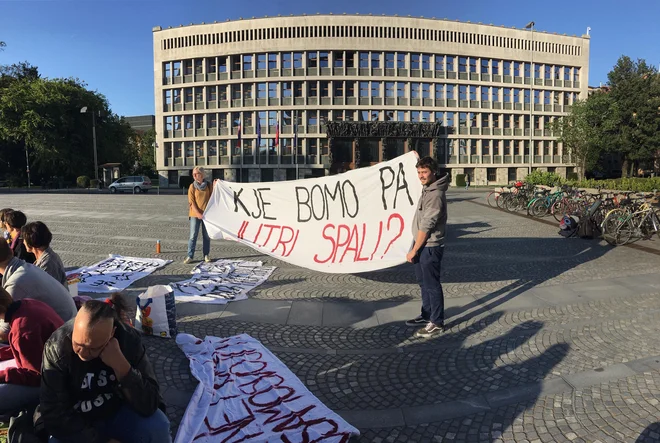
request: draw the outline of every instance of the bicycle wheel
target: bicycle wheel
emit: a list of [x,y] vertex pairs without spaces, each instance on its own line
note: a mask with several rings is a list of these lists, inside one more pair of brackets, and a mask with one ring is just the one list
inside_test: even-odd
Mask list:
[[616,246],[621,246],[626,244],[630,242],[636,230],[634,219],[628,217],[617,229],[614,238]]
[[506,208],[506,204],[509,199],[511,199],[512,195],[511,193],[504,193],[500,195],[500,196],[496,201],[497,208],[504,209]]
[[548,212],[547,200],[543,199],[537,199],[533,203],[529,209],[529,213],[534,217],[540,218],[546,216]]
[[497,200],[500,196],[501,192],[497,191],[492,191],[488,194],[487,199],[488,206],[495,207],[497,206]]
[[564,216],[566,212],[565,209],[565,204],[563,200],[558,200],[553,204],[551,208],[551,212],[553,216],[557,222],[560,222]]

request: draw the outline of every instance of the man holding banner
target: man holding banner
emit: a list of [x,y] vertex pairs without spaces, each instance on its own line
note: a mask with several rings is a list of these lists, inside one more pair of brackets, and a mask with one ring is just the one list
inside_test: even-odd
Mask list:
[[442,333],[444,329],[444,297],[440,279],[441,275],[441,262],[444,250],[444,242],[447,218],[446,201],[446,192],[449,182],[448,175],[438,178],[438,164],[432,157],[424,157],[417,162],[416,166],[419,180],[423,186],[422,194],[418,202],[412,225],[412,229],[415,243],[405,259],[414,264],[416,277],[421,288],[422,300],[421,315],[405,323],[409,326],[426,326],[415,334],[419,337],[429,337]]

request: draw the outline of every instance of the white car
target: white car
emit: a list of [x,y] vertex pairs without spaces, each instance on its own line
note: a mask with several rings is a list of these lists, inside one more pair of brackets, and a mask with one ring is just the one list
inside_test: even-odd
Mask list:
[[136,193],[144,192],[148,192],[151,188],[152,184],[150,178],[145,176],[126,176],[128,177],[123,177],[116,180],[108,187],[111,193],[122,192],[127,192],[125,191]]

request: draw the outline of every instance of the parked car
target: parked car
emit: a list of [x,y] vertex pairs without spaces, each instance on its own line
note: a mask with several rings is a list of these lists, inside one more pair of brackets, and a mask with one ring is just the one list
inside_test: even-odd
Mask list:
[[111,193],[122,192],[127,191],[137,193],[144,192],[148,192],[151,188],[152,184],[150,178],[145,176],[128,176],[126,177],[122,177],[116,180],[112,183],[108,187]]

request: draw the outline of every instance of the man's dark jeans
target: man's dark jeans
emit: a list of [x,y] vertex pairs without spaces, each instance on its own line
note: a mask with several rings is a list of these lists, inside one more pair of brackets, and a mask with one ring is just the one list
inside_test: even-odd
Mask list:
[[444,321],[444,298],[443,291],[440,279],[441,275],[441,263],[445,246],[436,246],[434,247],[423,247],[419,253],[417,262],[414,265],[415,274],[422,293],[422,307],[421,314],[423,318],[438,326],[443,325]]

